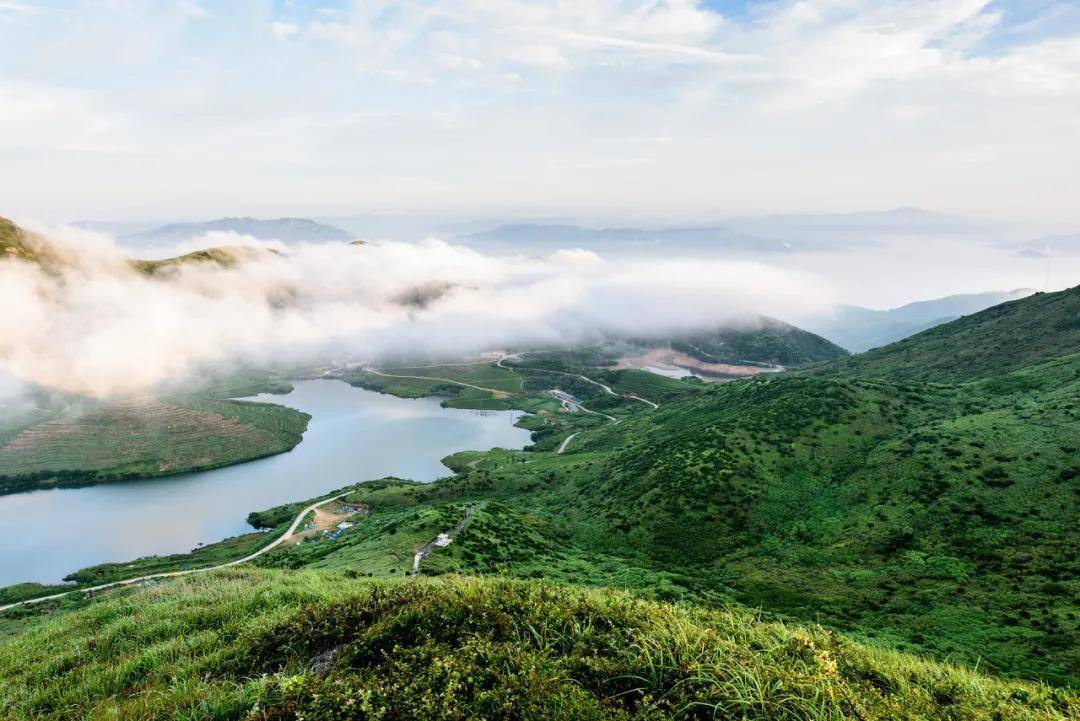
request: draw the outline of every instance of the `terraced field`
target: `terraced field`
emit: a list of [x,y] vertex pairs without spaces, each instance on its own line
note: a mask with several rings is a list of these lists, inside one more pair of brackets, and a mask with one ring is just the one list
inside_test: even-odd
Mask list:
[[212,468],[283,452],[299,443],[309,418],[305,413],[280,406],[205,398],[159,399],[148,398],[69,409],[55,417],[6,434],[0,449],[0,494],[56,485],[76,485],[141,477],[151,477]]

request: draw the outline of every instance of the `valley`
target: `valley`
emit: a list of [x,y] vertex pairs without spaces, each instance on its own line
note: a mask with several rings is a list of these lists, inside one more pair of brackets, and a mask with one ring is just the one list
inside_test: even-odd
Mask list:
[[1080,721],[1080,0],[469,0],[224,2],[220,0],[0,0],[0,438],[0,721]]
[[[390,578],[405,575],[416,549],[458,522],[469,507],[472,521],[447,548],[434,549],[421,566],[423,575],[496,575],[623,590],[660,601],[757,608],[769,618],[826,625],[859,641],[973,666],[998,675],[1072,685],[1078,682],[1076,581],[1077,453],[1080,441],[1080,343],[1068,322],[1080,312],[1080,288],[1057,294],[1042,294],[962,319],[872,354],[800,371],[710,385],[631,370],[613,371],[587,364],[594,351],[524,353],[506,362],[413,368],[426,378],[398,378],[357,370],[341,374],[348,381],[403,396],[446,393],[445,405],[475,406],[480,386],[506,393],[491,404],[532,409],[520,422],[533,431],[533,444],[525,450],[469,451],[445,459],[454,475],[429,484],[387,478],[342,489],[343,499],[371,510],[337,539],[281,546],[253,561],[255,566]],[[978,367],[949,347],[950,336],[995,342],[1007,335],[1011,349],[1006,364]],[[580,413],[562,413],[544,389],[561,387],[619,423]],[[251,515],[251,521],[280,533],[307,501]],[[1057,330],[1054,340],[1013,331],[1030,316]],[[659,403],[655,409],[623,394],[631,391]],[[918,378],[904,376],[910,358],[918,358]],[[17,623],[36,624],[37,610]]]
[[[181,673],[168,649],[180,640],[163,629],[158,641],[74,661],[90,699],[135,698],[148,709],[219,700],[228,719],[265,707],[281,717],[320,711],[324,698],[376,687],[387,703],[408,706],[397,689],[371,680],[406,669],[438,687],[443,682],[417,671],[435,657],[478,673],[465,647],[532,658],[533,671],[511,669],[489,678],[505,694],[540,672],[536,698],[602,718],[653,711],[666,719],[680,702],[733,714],[733,698],[746,694],[757,718],[933,718],[1070,718],[1078,713],[1080,563],[1075,519],[1080,515],[1080,288],[1011,300],[853,357],[823,338],[765,316],[702,331],[646,337],[610,335],[575,344],[512,347],[478,357],[402,357],[381,362],[228,373],[200,386],[110,401],[57,393],[30,398],[0,430],[0,530],[15,541],[3,561],[8,586],[0,591],[0,671],[17,681],[3,690],[10,708],[50,716],[52,706],[101,709],[44,678],[51,646],[88,619],[145,614],[147,624],[181,604],[205,603],[220,620],[191,619],[187,630],[262,666],[201,654],[199,677],[166,694],[157,679]],[[588,607],[599,628],[592,647],[688,653],[657,629],[704,639],[726,624],[736,635],[686,664],[616,651],[600,670],[580,671],[599,658],[549,646],[543,635],[564,633],[550,624]],[[389,636],[407,655],[365,655],[380,623],[404,623],[382,598],[409,609],[407,628],[453,628],[446,637]],[[749,680],[708,654],[728,654],[761,662]],[[147,680],[109,680],[113,664],[144,664]],[[449,623],[445,611],[499,619],[494,625]],[[449,688],[447,700],[478,713],[484,702]],[[623,673],[660,675],[611,695]],[[304,648],[298,657],[280,648],[280,628],[289,638]],[[375,625],[342,632],[355,611]],[[645,614],[651,627],[626,625],[630,608]],[[85,644],[113,637],[90,622]],[[571,695],[550,680],[558,672],[574,680]],[[276,594],[281,602],[273,613],[259,600]],[[362,668],[335,662],[339,654],[362,660]]]
[[[253,530],[244,519],[257,508],[253,498],[276,504],[317,495],[365,478],[394,474],[428,482],[448,473],[440,458],[466,448],[520,448],[528,442],[528,431],[513,426],[520,414],[508,410],[481,415],[469,410],[442,408],[436,398],[407,400],[368,392],[331,379],[293,381],[292,391],[284,395],[258,395],[252,399],[258,403],[289,404],[268,406],[307,418],[304,440],[291,451],[240,464],[160,477],[44,489],[0,497],[0,531],[8,541],[0,550],[0,586],[30,580],[54,585],[73,572],[81,583],[92,586],[103,581],[101,573],[76,574],[82,567],[112,562],[108,580],[150,572],[146,564],[135,560],[136,570],[128,568],[133,559],[155,554],[174,554]],[[265,541],[262,533],[223,548],[201,547],[194,558],[177,559],[175,567],[205,565],[201,559],[225,555]]]

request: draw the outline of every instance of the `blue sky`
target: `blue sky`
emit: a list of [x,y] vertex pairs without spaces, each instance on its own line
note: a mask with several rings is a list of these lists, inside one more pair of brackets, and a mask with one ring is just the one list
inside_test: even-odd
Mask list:
[[797,2],[658,0],[441,0],[434,2],[240,0],[76,1],[0,0],[0,193],[7,213],[45,217],[195,217],[225,213],[340,213],[376,209],[453,208],[468,212],[573,213],[634,211],[674,218],[789,211],[857,210],[908,205],[1009,217],[1076,219],[1080,136],[1080,3],[1058,0],[804,0]]

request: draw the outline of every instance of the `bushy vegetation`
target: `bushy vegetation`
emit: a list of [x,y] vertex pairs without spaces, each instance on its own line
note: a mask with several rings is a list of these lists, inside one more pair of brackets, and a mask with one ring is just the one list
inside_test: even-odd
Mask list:
[[[578,435],[564,456],[546,457],[531,453],[476,454],[453,465],[459,476],[415,492],[415,503],[493,498],[507,505],[481,543],[463,544],[433,561],[428,568],[534,576],[546,565],[552,578],[576,577],[582,582],[662,589],[667,597],[701,600],[719,596],[805,620],[820,621],[847,632],[1014,675],[1077,684],[1080,582],[1076,518],[1080,516],[1080,356],[1069,354],[1069,329],[1065,329],[1059,357],[1045,362],[1048,342],[1040,341],[1012,360],[1015,372],[980,372],[975,380],[948,383],[863,377],[857,359],[809,376],[789,375],[701,387],[655,411],[628,416],[618,424],[600,423]],[[1077,314],[1078,293],[1070,292],[1025,300],[1040,308],[1066,302],[1058,320]],[[539,367],[533,360],[527,379],[558,363],[562,373],[574,373],[571,357],[555,354]],[[1019,335],[1012,316],[1036,311],[1002,311],[998,332]],[[962,329],[979,316],[956,321]],[[980,333],[994,333],[983,318]],[[943,368],[943,357],[924,366]]]
[[698,379],[676,379],[641,370],[625,369],[610,372],[604,379],[617,393],[630,394],[645,398],[657,403],[665,403],[686,398],[702,390],[704,386]]
[[855,643],[821,629],[763,621],[735,608],[695,609],[639,600],[619,592],[587,591],[541,583],[449,578],[391,583],[356,580],[346,573],[261,571],[248,569],[174,581],[122,593],[46,623],[0,645],[0,714],[11,719],[121,718],[126,719],[457,719],[490,718],[551,719],[998,719],[1069,719],[1080,711],[1080,698],[1070,692],[1029,683],[994,680],[969,670]]
[[[0,649],[0,697],[15,718],[71,713],[126,718],[439,718],[497,716],[524,718],[1059,719],[1080,717],[1074,689],[1080,681],[1080,364],[1080,290],[1036,296],[956,321],[892,346],[807,371],[708,385],[600,368],[604,348],[524,354],[502,368],[442,366],[429,380],[355,376],[396,394],[446,392],[452,401],[496,402],[535,412],[522,422],[535,431],[530,450],[459,453],[447,460],[455,475],[430,485],[392,479],[357,485],[347,497],[371,512],[340,537],[285,544],[256,562],[267,567],[117,594],[105,603],[65,601],[59,614],[30,623]],[[353,579],[404,577],[418,547],[460,522],[468,508],[472,519],[453,541],[424,559],[420,574],[436,580],[383,585]],[[559,411],[551,390],[558,387],[618,420]],[[252,515],[254,524],[281,528],[306,504],[300,502]],[[456,575],[506,576],[537,581],[461,581]],[[621,396],[630,392],[661,402],[659,410]],[[578,433],[565,454],[552,453],[568,433]],[[626,589],[630,594],[582,590],[586,586]],[[20,586],[6,591],[12,599],[32,592]]]
[[1080,286],[1056,293],[1039,293],[1023,299],[1004,303],[936,327],[887,346],[852,357],[843,372],[860,376],[929,381],[961,381],[1004,374],[1037,363],[1080,352]]
[[671,347],[705,362],[741,365],[750,364],[776,364],[790,367],[810,363],[833,360],[847,356],[847,351],[822,337],[773,318],[762,316],[740,324],[727,325],[708,332],[698,332],[676,336],[670,339]]

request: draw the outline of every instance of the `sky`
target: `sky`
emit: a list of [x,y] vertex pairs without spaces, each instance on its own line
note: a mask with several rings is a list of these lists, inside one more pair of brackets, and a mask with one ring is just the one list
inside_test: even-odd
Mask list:
[[451,209],[463,213],[650,213],[671,219],[763,213],[855,211],[910,206],[997,218],[1080,221],[1080,4],[1072,0],[784,0],[454,0],[404,1],[0,0],[0,214],[49,222],[79,219],[207,218],[222,215],[322,215],[394,209]]

